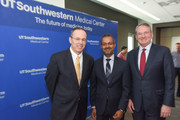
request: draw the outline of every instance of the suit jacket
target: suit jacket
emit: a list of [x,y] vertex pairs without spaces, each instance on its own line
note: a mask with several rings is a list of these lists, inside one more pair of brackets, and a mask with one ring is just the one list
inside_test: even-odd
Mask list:
[[90,81],[90,98],[91,106],[95,106],[96,108],[97,114],[101,115],[104,113],[106,105],[107,99],[108,101],[108,108],[109,112],[112,112],[110,114],[114,115],[117,110],[121,109],[124,111],[125,111],[127,106],[130,89],[129,69],[127,62],[115,56],[114,61],[113,69],[111,75],[111,79],[108,85],[104,71],[103,62],[103,57],[95,61],[93,69],[92,74]]
[[79,99],[80,99],[81,105],[84,106],[82,111],[84,111],[84,115],[86,116],[87,108],[88,90],[87,86],[88,80],[90,76],[93,65],[93,61],[94,61],[93,57],[84,52],[83,53],[83,67],[81,80],[80,87],[79,87],[77,78],[73,61],[72,56],[70,52],[70,49],[64,51],[56,53],[57,54],[52,55],[50,61],[48,65],[46,74],[45,78],[47,86],[48,89],[51,97],[52,103],[52,105],[51,116],[53,120],[73,120],[74,117],[77,109]]
[[139,47],[129,52],[128,55],[127,59],[130,67],[131,75],[132,90],[131,91],[131,98],[134,104],[136,112],[137,111],[139,111],[142,106],[142,102],[143,104],[143,108],[150,112],[157,111],[159,114],[162,104],[170,106],[174,106],[174,80],[175,82],[174,76],[174,72],[172,58],[169,49],[166,47],[153,44],[152,43],[151,50],[150,48],[148,59],[147,59],[143,76],[142,78],[138,67],[138,57]]

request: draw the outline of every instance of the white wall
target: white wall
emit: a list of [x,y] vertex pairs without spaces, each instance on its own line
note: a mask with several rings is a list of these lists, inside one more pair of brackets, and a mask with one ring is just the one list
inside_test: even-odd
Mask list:
[[65,8],[65,0],[35,0],[33,1],[38,1],[44,3],[52,5],[63,8]]

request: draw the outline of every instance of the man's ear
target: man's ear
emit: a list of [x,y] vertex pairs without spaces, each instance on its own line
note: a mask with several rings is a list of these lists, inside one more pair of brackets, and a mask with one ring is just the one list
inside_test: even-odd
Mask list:
[[71,44],[72,39],[73,38],[69,37],[69,43]]

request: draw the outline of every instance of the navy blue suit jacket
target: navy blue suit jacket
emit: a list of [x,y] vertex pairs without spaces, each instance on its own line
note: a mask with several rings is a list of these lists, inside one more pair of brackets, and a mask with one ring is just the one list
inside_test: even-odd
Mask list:
[[81,103],[80,103],[83,107],[83,111],[82,115],[86,117],[87,107],[88,93],[88,89],[87,85],[92,69],[94,61],[93,57],[84,52],[83,53],[83,67],[81,81],[80,85],[79,87],[78,82],[72,57],[71,52],[70,54],[70,49],[67,49],[67,50],[53,54],[47,67],[47,70],[45,78],[47,86],[48,89],[51,97],[52,103],[51,118],[54,120],[73,120],[74,117],[77,109],[79,98]]
[[131,75],[132,90],[131,91],[131,98],[134,104],[135,110],[139,111],[143,104],[144,109],[148,110],[149,112],[156,111],[159,113],[161,108],[162,104],[170,106],[174,106],[174,85],[175,81],[174,76],[174,71],[172,57],[170,52],[168,48],[163,46],[152,44],[147,61],[146,63],[144,73],[142,78],[138,67],[138,57],[139,47],[129,52],[127,58],[130,67]]
[[104,71],[103,62],[103,57],[102,57],[95,61],[93,69],[92,74],[90,81],[90,98],[91,106],[95,106],[97,111],[97,114],[102,115],[105,109],[107,100],[107,98],[109,103],[108,108],[112,115],[114,115],[117,110],[121,109],[125,111],[127,106],[130,89],[130,84],[129,67],[127,62],[115,56],[113,70],[112,70],[110,83],[108,85]]

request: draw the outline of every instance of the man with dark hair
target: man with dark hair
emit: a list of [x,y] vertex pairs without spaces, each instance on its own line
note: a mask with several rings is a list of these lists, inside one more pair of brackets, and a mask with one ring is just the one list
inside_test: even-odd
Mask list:
[[176,51],[173,51],[172,54],[174,64],[175,72],[175,77],[178,76],[178,87],[176,95],[178,97],[180,97],[180,43],[176,43],[175,47],[176,49]]
[[69,41],[71,45],[69,49],[53,54],[47,67],[47,70],[45,78],[52,102],[52,106],[51,115],[52,120],[85,120],[86,118],[87,109],[88,91],[87,83],[90,76],[94,61],[93,57],[82,51],[85,49],[87,35],[85,30],[81,28],[74,28],[71,32],[71,36],[69,37]]
[[127,52],[127,47],[126,46],[122,46],[121,48],[121,52],[116,56],[124,60],[126,60],[126,56],[125,55]]
[[130,68],[132,88],[131,86],[131,95],[128,106],[129,111],[132,113],[133,117],[134,120],[164,120],[168,117],[169,117],[171,113],[171,109],[174,105],[174,72],[173,63],[170,51],[167,47],[162,46],[158,45],[152,43],[151,40],[153,37],[153,32],[151,31],[151,27],[146,23],[141,23],[143,24],[139,24],[136,28],[136,34],[135,36],[140,46],[134,49],[128,53],[127,60],[129,64]]
[[121,59],[120,59],[114,55],[114,49],[116,45],[113,36],[109,34],[106,34],[102,37],[101,42],[101,47],[104,54],[103,57],[102,57],[95,61],[94,67],[93,68],[92,75],[90,81],[90,100],[92,108],[92,110],[91,114],[93,119],[100,120],[123,120],[123,115],[126,110],[127,105],[129,96],[130,83],[129,68],[127,62]]

